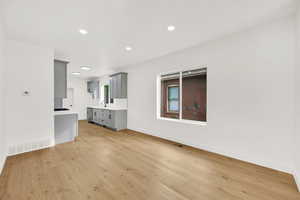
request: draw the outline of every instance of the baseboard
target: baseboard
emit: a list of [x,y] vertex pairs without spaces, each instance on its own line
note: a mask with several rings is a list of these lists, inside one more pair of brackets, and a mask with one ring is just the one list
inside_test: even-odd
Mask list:
[[209,152],[219,154],[228,157],[232,158],[246,162],[254,164],[260,166],[264,167],[283,172],[293,175],[293,169],[285,167],[285,166],[276,165],[273,163],[267,162],[264,160],[259,160],[255,159],[255,160],[250,158],[246,158],[241,155],[237,154],[233,152],[229,152],[224,150],[210,147],[209,146],[199,145],[194,144],[185,142],[178,139],[166,137],[158,136],[158,135],[147,132],[145,130],[139,129],[130,128],[128,129],[133,130],[144,134],[153,136],[157,137],[171,141],[179,143],[196,148],[202,150],[208,151]]
[[295,181],[298,188],[298,192],[300,192],[300,176],[299,175],[295,173],[294,176]]
[[3,169],[5,165],[6,160],[6,156],[4,156],[3,159],[0,160],[0,176],[2,173]]
[[16,155],[19,154],[29,152],[46,148],[53,146],[53,139],[49,138],[45,139],[42,139],[34,141],[32,141],[20,144],[13,144],[8,146],[8,156]]

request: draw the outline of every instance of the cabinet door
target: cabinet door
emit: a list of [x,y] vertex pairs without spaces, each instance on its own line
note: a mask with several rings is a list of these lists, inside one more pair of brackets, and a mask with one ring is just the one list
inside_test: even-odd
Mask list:
[[114,98],[118,98],[117,93],[117,89],[118,85],[117,87],[118,82],[117,84],[117,78],[115,77],[113,77],[114,87],[114,93],[113,91],[114,95]]
[[115,77],[114,75],[115,85],[115,98],[119,98],[119,77],[117,74]]
[[97,117],[98,119],[97,114],[97,109],[93,109],[93,117],[92,121],[96,123],[97,123]]
[[95,92],[95,96],[94,97],[96,98],[100,98],[100,88],[99,81],[93,81],[93,91]]
[[125,73],[119,73],[121,74],[116,74],[111,76],[111,89],[112,89],[111,93],[112,98],[127,98],[127,74]]
[[115,112],[114,110],[113,121],[113,127],[115,130],[119,130],[126,129],[127,127],[127,111],[125,110],[116,110]]
[[111,127],[111,118],[110,120],[111,116],[111,111],[110,110],[106,110],[105,119],[105,126],[110,127]]
[[[112,96],[112,78],[110,78],[109,83],[109,88],[110,98],[114,98]],[[109,100],[110,102],[110,99]]]
[[118,96],[117,94],[118,98],[122,98],[122,76],[123,78],[122,74],[119,74],[117,77],[118,86],[117,93],[118,91]]
[[114,95],[115,90],[114,87],[115,87],[114,84],[114,79],[115,78],[111,77],[110,82],[110,96],[111,98],[115,98]]
[[119,73],[117,74],[111,75],[110,85],[111,87],[111,98],[127,98],[127,73]]
[[120,98],[121,86],[121,76],[119,75],[114,75],[113,77],[112,75],[111,84],[112,82],[111,89],[112,89],[111,94],[111,98]]
[[106,122],[106,126],[112,128],[114,128],[113,121],[113,113],[114,111],[109,110],[108,113]]
[[110,81],[111,85],[110,84],[111,90],[111,95],[110,93],[111,97],[111,98],[115,98],[114,95],[114,81],[113,76]]
[[54,97],[57,98],[67,98],[67,62],[66,62],[55,60],[54,63]]
[[93,94],[93,98],[99,98],[100,96],[99,81],[94,81],[95,80],[91,81],[88,81],[87,84],[87,89],[88,93],[89,93]]
[[87,120],[89,121],[93,121],[93,109],[91,108],[87,108]]
[[121,74],[120,87],[121,87],[120,92],[120,97],[118,98],[127,98],[127,74]]
[[93,121],[96,123],[98,123],[99,115],[99,110],[98,109],[94,109]]
[[102,113],[102,125],[106,126],[107,110],[104,110],[103,108]]
[[101,121],[102,125],[105,125],[106,112],[107,111],[103,109],[101,115]]
[[97,109],[97,123],[101,125],[102,125],[102,110],[101,109]]
[[117,98],[117,81],[116,77],[113,77],[113,98]]

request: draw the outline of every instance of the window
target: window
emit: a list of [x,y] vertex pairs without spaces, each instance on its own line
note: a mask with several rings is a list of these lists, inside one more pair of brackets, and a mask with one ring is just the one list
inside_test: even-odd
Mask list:
[[112,99],[110,97],[110,87],[107,83],[106,85],[101,85],[100,98],[100,103],[103,104],[108,104],[113,103]]
[[104,85],[104,100],[105,104],[108,104],[109,102],[109,85]]
[[173,112],[178,113],[179,111],[179,86],[177,85],[171,85],[169,86],[168,87],[168,102],[167,100],[168,106],[168,112]]
[[175,74],[170,74],[162,75],[161,78],[161,115],[162,117],[179,119],[180,107],[180,89],[179,84],[180,73],[173,73]]
[[206,68],[185,71],[173,73],[165,74],[159,76],[159,81],[160,97],[159,99],[160,113],[159,117],[164,118],[171,118],[181,120],[186,120],[199,121],[206,122],[206,104],[207,76],[207,72]]

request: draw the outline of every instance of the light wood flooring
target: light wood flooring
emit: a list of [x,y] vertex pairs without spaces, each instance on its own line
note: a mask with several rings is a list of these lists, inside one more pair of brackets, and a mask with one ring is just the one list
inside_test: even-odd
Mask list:
[[80,137],[74,142],[58,145],[52,148],[42,150],[9,157],[7,161],[3,172],[0,178],[0,200],[133,200],[296,200],[300,200],[300,195],[297,190],[292,176],[288,174],[247,163],[219,155],[196,149],[131,131],[125,131],[115,132],[80,120]]

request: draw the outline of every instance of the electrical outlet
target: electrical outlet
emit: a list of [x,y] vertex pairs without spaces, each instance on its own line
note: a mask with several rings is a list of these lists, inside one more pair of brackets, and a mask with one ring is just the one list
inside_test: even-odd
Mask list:
[[23,96],[30,96],[30,92],[26,90],[27,91],[23,91]]

